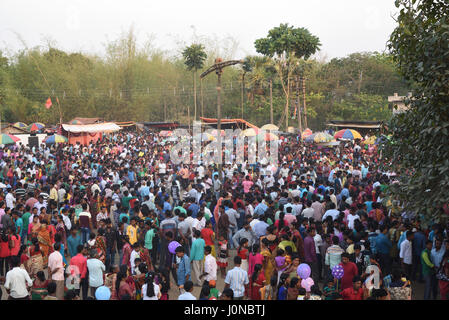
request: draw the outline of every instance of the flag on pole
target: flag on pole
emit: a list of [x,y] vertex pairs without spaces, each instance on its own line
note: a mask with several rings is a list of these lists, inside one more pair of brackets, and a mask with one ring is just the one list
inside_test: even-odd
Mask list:
[[52,102],[50,97],[49,97],[46,102],[45,106],[48,110],[52,105]]

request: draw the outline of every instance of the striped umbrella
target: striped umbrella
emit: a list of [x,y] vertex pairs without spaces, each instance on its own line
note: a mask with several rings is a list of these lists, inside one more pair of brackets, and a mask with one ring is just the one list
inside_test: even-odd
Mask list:
[[49,136],[43,141],[47,144],[52,144],[63,143],[67,143],[68,141],[68,139],[64,136],[58,134],[54,134],[54,135]]
[[30,125],[30,131],[39,131],[45,127],[45,125],[41,123],[37,122]]
[[0,144],[5,144],[3,145],[9,144],[13,144],[20,140],[21,139],[17,137],[9,134],[1,134],[0,137]]
[[28,125],[22,122],[17,122],[13,124],[14,127],[19,128],[26,128]]
[[342,129],[344,130],[337,131],[334,136],[337,139],[347,139],[349,140],[362,139],[362,137],[360,133],[355,130],[351,129]]

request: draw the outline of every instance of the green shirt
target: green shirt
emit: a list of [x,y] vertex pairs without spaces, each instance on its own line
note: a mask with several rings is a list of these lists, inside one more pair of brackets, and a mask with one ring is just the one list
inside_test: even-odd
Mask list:
[[145,245],[144,245],[146,249],[151,250],[152,250],[152,242],[155,235],[154,229],[151,229],[147,231],[145,235]]
[[422,272],[424,276],[428,275],[432,273],[432,269],[435,265],[431,262],[430,256],[430,252],[427,248],[422,251],[421,256]]
[[214,297],[218,299],[219,297],[219,292],[217,288],[210,288],[210,292],[209,299],[212,297]]
[[[23,229],[27,234],[28,230],[29,222],[29,217],[30,219],[31,214],[30,212],[26,212],[26,214],[25,212],[21,218],[23,222]],[[22,233],[23,235],[23,232]]]
[[122,205],[125,209],[129,209],[129,201],[135,197],[129,196],[125,197],[123,197],[122,201]]

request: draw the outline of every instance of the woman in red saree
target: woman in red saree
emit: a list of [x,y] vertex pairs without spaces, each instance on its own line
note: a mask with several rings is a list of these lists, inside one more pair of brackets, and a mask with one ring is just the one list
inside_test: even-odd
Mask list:
[[44,267],[46,267],[48,262],[48,258],[49,254],[53,251],[52,249],[51,236],[49,231],[47,227],[47,223],[44,219],[44,221],[42,221],[40,230],[39,230],[37,238],[38,238],[40,248],[42,253],[43,259],[43,263]]
[[251,277],[250,282],[250,299],[253,300],[261,300],[261,298],[260,289],[264,287],[265,283],[265,276],[261,264],[256,264],[254,268],[254,271]]
[[95,240],[95,245],[97,249],[99,257],[97,258],[100,260],[104,262],[105,261],[106,253],[106,244],[104,235],[104,231],[103,229],[99,229],[98,232],[98,234]]

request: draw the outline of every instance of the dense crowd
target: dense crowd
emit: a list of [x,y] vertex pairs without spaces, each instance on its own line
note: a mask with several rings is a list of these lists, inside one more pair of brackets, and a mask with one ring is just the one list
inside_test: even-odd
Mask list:
[[[140,133],[121,133],[108,135],[100,141],[87,145],[43,145],[30,149],[19,144],[0,148],[0,229],[0,280],[10,300],[73,300],[77,299],[122,300],[204,300],[227,299],[278,300],[320,300],[411,299],[413,283],[425,283],[424,295],[417,299],[449,299],[449,224],[439,222],[425,226],[421,214],[409,211],[400,201],[385,195],[389,185],[396,182],[394,173],[381,172],[377,146],[350,141],[331,148],[303,144],[296,136],[284,137],[278,142],[279,166],[267,163],[230,163],[223,165],[222,180],[216,166],[199,163],[175,165],[170,159],[172,143],[152,132]],[[446,208],[436,208],[444,218],[449,214]],[[192,294],[195,286],[202,288],[198,297]]]

